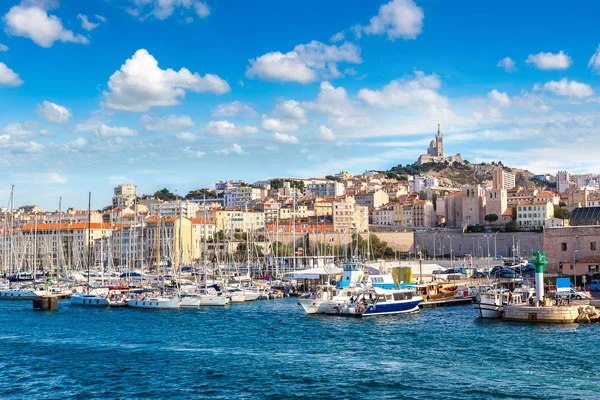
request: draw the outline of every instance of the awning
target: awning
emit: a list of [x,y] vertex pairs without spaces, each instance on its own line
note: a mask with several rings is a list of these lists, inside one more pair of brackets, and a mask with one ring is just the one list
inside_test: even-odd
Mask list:
[[343,269],[333,266],[329,267],[320,267],[291,272],[292,279],[318,279],[322,276],[331,275],[338,275],[343,273]]

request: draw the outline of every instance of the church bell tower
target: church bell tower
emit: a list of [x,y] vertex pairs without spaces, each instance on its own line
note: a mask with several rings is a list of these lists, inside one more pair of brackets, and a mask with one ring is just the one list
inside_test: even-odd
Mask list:
[[437,156],[442,157],[444,157],[443,138],[443,135],[441,131],[440,125],[438,122],[438,129],[436,137]]

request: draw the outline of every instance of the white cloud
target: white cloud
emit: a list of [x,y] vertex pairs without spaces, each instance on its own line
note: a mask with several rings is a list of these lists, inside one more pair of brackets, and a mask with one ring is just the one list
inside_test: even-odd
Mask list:
[[166,117],[162,117],[147,115],[142,116],[138,122],[145,129],[149,131],[165,131],[178,130],[184,128],[191,127],[195,125],[191,118],[186,115],[177,115],[173,114]]
[[335,140],[335,135],[332,130],[327,127],[323,125],[321,125],[317,131],[316,136],[321,139],[328,140]]
[[506,57],[504,58],[498,62],[496,66],[502,68],[507,72],[510,73],[516,71],[515,62],[510,57]]
[[217,117],[232,117],[241,116],[251,118],[257,117],[258,115],[256,111],[249,105],[239,101],[234,101],[230,103],[219,104],[211,111],[211,115]]
[[94,23],[90,21],[89,20],[87,16],[83,14],[79,14],[78,13],[77,18],[81,20],[82,28],[88,31],[91,31],[96,28],[100,25],[100,23],[105,21],[105,20],[102,16],[102,19],[98,18],[101,16],[96,16],[96,18],[101,22]]
[[207,18],[210,14],[210,9],[206,3],[199,1],[194,6],[194,8],[198,17],[203,18]]
[[541,89],[548,91],[561,96],[572,97],[580,99],[594,95],[593,89],[587,84],[582,83],[574,81],[569,81],[565,78],[563,78],[559,81],[550,81],[544,84]]
[[386,34],[391,41],[401,38],[406,40],[411,39],[415,39],[422,31],[424,15],[423,10],[415,4],[414,0],[393,0],[388,3],[381,6],[378,14],[370,19],[369,25],[362,27],[356,27],[357,32],[361,30],[370,35],[381,35]]
[[212,121],[207,124],[203,129],[204,133],[208,136],[227,138],[237,137],[254,134],[258,133],[258,129],[254,127],[246,125],[247,126],[237,126],[229,121],[223,120],[218,121]]
[[107,19],[104,17],[100,15],[96,14],[95,16],[98,20],[102,22],[106,22]]
[[210,15],[210,10],[206,3],[196,0],[131,0],[132,6],[126,9],[129,14],[143,20],[152,17],[162,20],[169,18],[174,13],[176,9],[180,9],[182,13],[186,11],[194,11],[199,18],[204,18]]
[[62,184],[64,184],[68,182],[68,178],[65,177],[60,174],[55,172],[51,172],[51,173],[40,174],[45,178],[44,180],[49,183]]
[[500,92],[495,89],[494,89],[487,94],[487,96],[494,105],[502,107],[507,107],[509,106],[511,102],[509,96],[504,92]]
[[529,55],[526,61],[527,64],[532,64],[539,69],[544,70],[564,70],[569,68],[572,63],[572,59],[566,54],[561,50],[558,54],[540,52],[540,53],[534,55],[532,54]]
[[308,122],[305,110],[300,103],[294,100],[285,100],[287,101],[280,102],[269,115],[262,114],[262,128],[268,131],[289,132],[295,132]]
[[228,148],[219,150],[215,150],[215,153],[220,155],[224,155],[235,154],[240,155],[247,154],[242,148],[241,146],[235,143],[234,143],[231,148]]
[[310,43],[298,45],[291,51],[284,54],[280,52],[271,52],[250,60],[250,64],[245,75],[250,78],[257,78],[269,81],[284,81],[306,83],[317,81],[320,77],[333,78],[341,76],[337,68],[337,63],[347,63],[358,64],[362,63],[359,47],[347,42],[339,46],[326,44],[316,41],[311,41]]
[[152,107],[163,106],[171,106],[180,104],[180,98],[184,98],[187,90],[198,92],[212,92],[218,94],[230,92],[229,84],[216,75],[208,74],[201,76],[197,73],[191,73],[187,68],[182,68],[178,71],[171,69],[162,70],[158,65],[157,60],[144,49],[140,49],[117,71],[111,76],[108,83],[109,91],[103,92],[104,101],[102,105],[107,108],[125,111],[143,112]]
[[9,47],[1,43],[0,44],[0,52],[5,52],[9,50]]
[[368,122],[369,118],[356,102],[352,101],[343,87],[335,87],[330,83],[326,81],[320,84],[320,88],[318,96],[314,101],[303,103],[305,107],[311,110],[326,114],[328,117],[328,123],[335,126],[345,126],[349,127],[356,126],[361,126]]
[[10,135],[17,136],[26,136],[34,133],[38,126],[35,122],[31,121],[27,121],[23,123],[13,123],[8,125],[3,128],[3,132]]
[[341,31],[335,34],[330,38],[330,42],[336,43],[345,39],[345,32],[343,31]]
[[295,136],[277,132],[276,131],[273,135],[273,140],[274,140],[281,143],[291,144],[295,144],[299,143],[299,139]]
[[588,65],[588,67],[593,69],[594,72],[600,72],[600,46],[599,44],[595,52],[590,59]]
[[37,113],[41,116],[48,122],[54,124],[59,124],[66,123],[72,116],[70,110],[63,106],[44,100],[42,104],[38,104],[37,109]]
[[7,67],[4,63],[0,62],[0,85],[11,86],[19,86],[24,82],[20,78],[18,74],[17,74],[11,69]]
[[392,81],[381,90],[361,89],[356,96],[361,99],[370,106],[382,109],[389,109],[401,107],[413,108],[417,108],[434,106],[440,108],[446,108],[448,105],[447,98],[439,94],[438,90],[441,88],[441,80],[437,74],[426,75],[420,71],[415,71],[414,76]]
[[52,137],[56,134],[52,131],[50,131],[46,129],[41,129],[39,133],[41,137]]
[[29,5],[24,2],[19,5],[13,6],[3,18],[6,32],[11,35],[29,38],[42,47],[49,48],[57,41],[85,44],[89,43],[87,38],[79,34],[75,34],[70,30],[64,28],[60,19],[53,15],[49,15],[46,10],[36,5]]
[[193,150],[190,146],[186,146],[183,151],[190,157],[193,158],[202,158],[206,153],[202,151],[197,150]]
[[517,96],[513,98],[513,102],[519,107],[533,111],[542,113],[546,113],[551,108],[545,104],[544,100],[540,97],[526,91],[522,91],[521,96]]
[[189,142],[193,142],[197,140],[198,138],[198,136],[190,132],[182,132],[176,134],[176,138],[182,141]]
[[109,138],[114,137],[120,138],[125,137],[133,137],[139,135],[138,131],[132,129],[127,127],[121,127],[109,126],[103,123],[96,121],[87,121],[81,124],[76,125],[75,130],[77,132],[92,132],[96,134],[96,136],[101,137]]
[[78,137],[72,141],[70,141],[66,143],[66,147],[71,150],[80,150],[84,148],[88,143],[87,139],[86,139],[82,137]]

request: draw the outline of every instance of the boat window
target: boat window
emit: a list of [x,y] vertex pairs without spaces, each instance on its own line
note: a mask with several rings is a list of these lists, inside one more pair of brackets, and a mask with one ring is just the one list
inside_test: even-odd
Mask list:
[[393,295],[386,295],[386,300],[388,301],[392,301],[394,300]]

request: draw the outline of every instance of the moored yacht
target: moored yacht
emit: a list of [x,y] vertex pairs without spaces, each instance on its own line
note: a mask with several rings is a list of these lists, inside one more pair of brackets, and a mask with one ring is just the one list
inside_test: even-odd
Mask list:
[[156,295],[146,295],[146,293],[140,294],[142,295],[135,296],[127,301],[127,305],[132,308],[153,309],[179,309],[181,301],[179,296],[171,296],[171,297]]
[[350,303],[340,308],[335,309],[330,315],[337,315],[361,317],[418,312],[419,308],[419,304],[424,300],[421,296],[416,296],[414,290],[407,289],[387,290],[375,288],[374,290],[359,292],[355,298],[351,299]]

